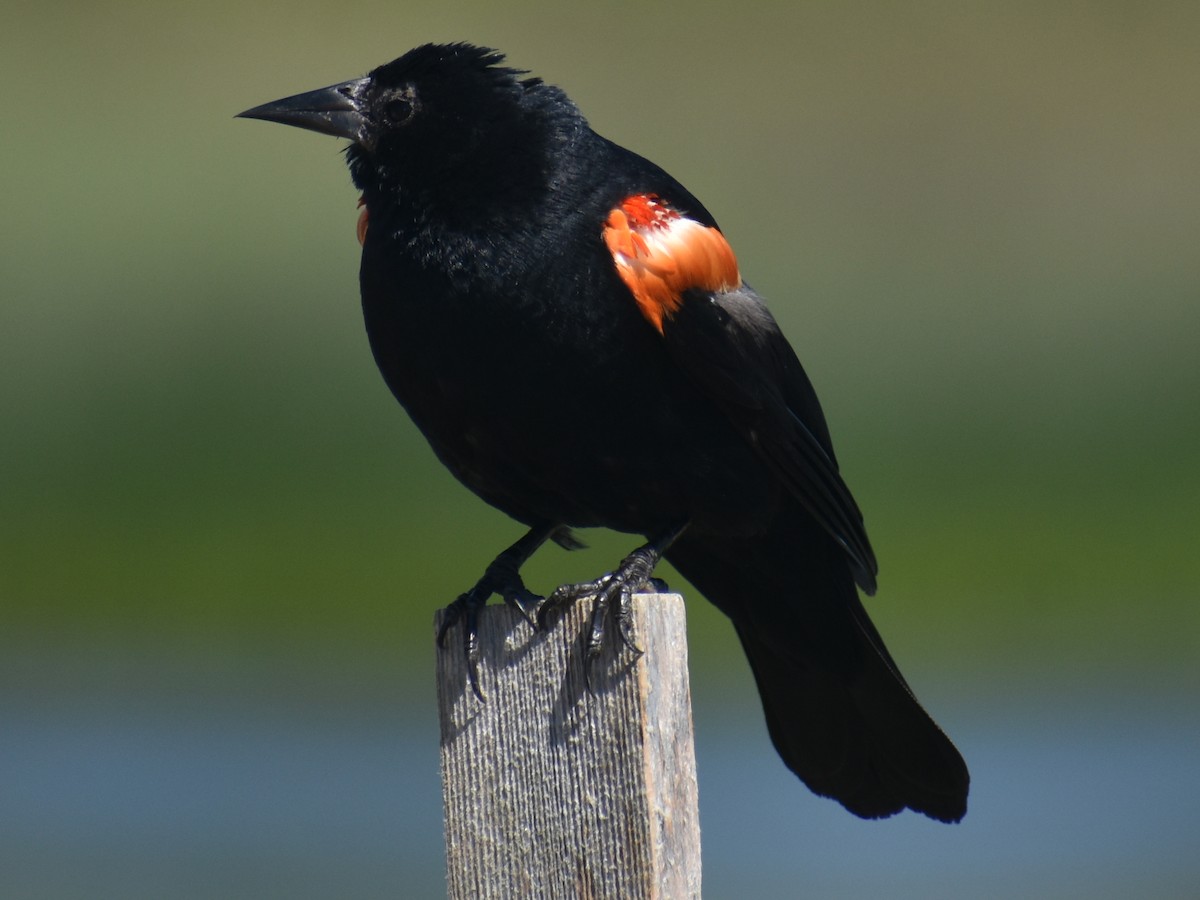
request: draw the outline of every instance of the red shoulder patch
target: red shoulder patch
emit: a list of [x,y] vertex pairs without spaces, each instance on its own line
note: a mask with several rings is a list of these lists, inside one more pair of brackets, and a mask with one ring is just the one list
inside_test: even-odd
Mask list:
[[688,218],[651,193],[629,196],[610,212],[605,224],[603,236],[620,276],[633,295],[644,317],[662,333],[664,317],[669,319],[683,303],[683,293],[688,290],[725,291],[739,287],[741,280],[735,255],[720,231]]
[[360,245],[364,245],[369,223],[369,212],[366,206],[365,197],[360,197],[356,206],[362,209],[357,221],[356,230],[357,239]]

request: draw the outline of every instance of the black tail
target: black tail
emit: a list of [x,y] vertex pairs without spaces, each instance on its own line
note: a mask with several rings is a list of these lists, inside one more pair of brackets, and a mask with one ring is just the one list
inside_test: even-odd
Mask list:
[[685,534],[667,555],[671,562],[707,597],[732,618],[752,668],[762,700],[770,737],[785,763],[815,793],[835,799],[853,813],[867,819],[888,816],[909,808],[945,822],[959,821],[965,814],[970,775],[958,751],[915,699],[862,606],[842,552],[803,513],[787,516],[792,521],[763,538],[741,541]]

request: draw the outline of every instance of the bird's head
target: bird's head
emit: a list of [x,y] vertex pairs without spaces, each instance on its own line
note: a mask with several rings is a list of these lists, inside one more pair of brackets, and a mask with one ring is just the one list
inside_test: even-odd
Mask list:
[[533,199],[546,188],[552,147],[566,143],[586,125],[574,106],[561,91],[504,64],[503,53],[462,43],[421,46],[357,79],[293,96],[247,110],[239,116],[283,123],[348,139],[347,157],[353,179],[372,208],[379,199],[448,212],[466,203],[476,217],[490,205],[503,204],[516,198]]

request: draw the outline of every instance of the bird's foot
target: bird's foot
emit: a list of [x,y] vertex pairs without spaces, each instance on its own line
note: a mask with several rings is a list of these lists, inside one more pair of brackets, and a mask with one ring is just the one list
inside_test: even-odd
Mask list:
[[627,648],[638,654],[642,652],[636,645],[633,638],[631,598],[633,593],[645,583],[644,577],[640,579],[627,573],[622,567],[593,581],[559,586],[549,596],[539,612],[537,621],[546,629],[549,614],[569,603],[588,599],[594,604],[589,634],[586,643],[587,658],[590,663],[601,653],[605,641],[607,617],[611,611],[617,621],[620,639]]
[[442,619],[437,638],[439,646],[444,647],[446,634],[458,621],[463,621],[463,651],[466,658],[468,678],[473,692],[480,700],[484,699],[479,685],[478,672],[479,643],[478,638],[478,620],[479,612],[494,593],[501,596],[507,604],[513,607],[536,629],[538,625],[537,612],[543,602],[543,598],[527,589],[519,575],[514,571],[506,571],[499,559],[486,569],[484,575],[474,587],[462,594],[448,606]]
[[662,555],[683,529],[677,528],[658,539],[638,548],[624,558],[615,570],[593,581],[559,586],[548,596],[537,613],[537,622],[544,630],[549,615],[566,604],[582,600],[591,600],[593,604],[590,628],[585,645],[585,678],[590,689],[590,669],[601,653],[605,644],[607,619],[611,612],[616,622],[620,641],[628,649],[639,656],[643,653],[634,640],[632,597],[635,592],[649,584],[656,590],[666,586],[658,579],[653,578],[653,572]]
[[527,589],[519,573],[520,567],[545,540],[552,538],[561,543],[572,535],[565,529],[547,527],[533,530],[498,556],[488,567],[474,587],[462,594],[446,608],[437,635],[438,646],[445,648],[446,633],[459,622],[463,623],[463,651],[466,659],[468,679],[473,692],[480,700],[484,699],[478,680],[478,658],[479,654],[478,625],[479,612],[493,594],[498,595],[510,606],[516,609],[533,628],[539,628],[538,611],[545,599]]

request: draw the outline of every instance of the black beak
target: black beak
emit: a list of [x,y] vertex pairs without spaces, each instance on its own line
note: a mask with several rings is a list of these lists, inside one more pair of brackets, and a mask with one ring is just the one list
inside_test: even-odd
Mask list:
[[363,78],[292,96],[246,110],[236,116],[282,123],[359,142],[365,140],[366,120],[362,113],[362,99],[368,80]]

